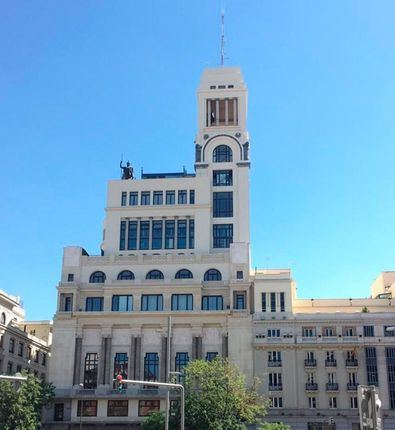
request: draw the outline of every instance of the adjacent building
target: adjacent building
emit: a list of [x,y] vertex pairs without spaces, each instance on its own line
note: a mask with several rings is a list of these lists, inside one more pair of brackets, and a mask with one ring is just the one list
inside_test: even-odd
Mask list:
[[50,379],[56,385],[56,398],[51,408],[46,411],[46,427],[55,429],[77,428],[82,421],[84,428],[137,428],[149,411],[165,409],[165,391],[127,386],[121,394],[112,381],[119,374],[129,378],[164,382],[172,371],[181,371],[190,360],[199,359],[211,360],[218,355],[227,357],[241,368],[250,384],[255,376],[263,379],[261,389],[271,400],[270,419],[291,423],[293,428],[311,430],[356,429],[358,421],[355,405],[357,383],[373,383],[380,386],[387,428],[395,428],[395,349],[392,325],[395,321],[391,305],[395,279],[395,272],[383,273],[374,285],[372,299],[334,300],[298,300],[290,270],[250,270],[249,175],[250,167],[249,138],[246,126],[247,110],[247,89],[239,68],[223,68],[204,70],[198,90],[198,130],[195,142],[195,173],[143,173],[140,180],[131,179],[128,170],[121,180],[109,180],[101,255],[91,256],[82,247],[72,246],[64,249],[61,280],[58,286],[58,301],[55,319]]

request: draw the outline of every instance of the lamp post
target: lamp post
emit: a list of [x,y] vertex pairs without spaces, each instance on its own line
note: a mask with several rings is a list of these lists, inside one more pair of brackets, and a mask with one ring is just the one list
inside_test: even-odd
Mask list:
[[[83,406],[83,402],[84,401],[80,400],[80,430],[82,430],[83,423],[82,422],[82,416]],[[83,383],[80,383],[79,385],[80,389],[83,389],[84,387]],[[78,412],[78,403],[77,405],[77,414]]]

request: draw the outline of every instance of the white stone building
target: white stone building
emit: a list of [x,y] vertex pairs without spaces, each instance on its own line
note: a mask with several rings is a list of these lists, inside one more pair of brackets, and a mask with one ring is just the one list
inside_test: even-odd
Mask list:
[[[53,408],[47,411],[47,428],[77,428],[82,420],[85,428],[135,428],[149,410],[165,409],[165,391],[128,387],[123,394],[114,389],[112,380],[119,373],[132,379],[165,380],[168,371],[180,371],[189,360],[200,358],[209,360],[218,355],[226,356],[240,367],[249,383],[255,375],[264,380],[261,389],[273,400],[269,419],[288,421],[295,429],[324,430],[329,418],[334,417],[336,429],[356,429],[357,417],[355,408],[351,408],[357,383],[379,381],[387,422],[394,426],[395,392],[394,380],[395,350],[390,331],[384,330],[394,322],[390,298],[394,287],[395,273],[385,273],[373,288],[375,296],[383,293],[382,298],[363,300],[299,300],[289,270],[250,271],[249,185],[249,138],[246,127],[247,109],[247,90],[239,68],[217,68],[204,71],[198,91],[198,131],[195,143],[195,172],[143,174],[140,180],[122,179],[109,181],[101,256],[89,256],[82,247],[67,247],[64,251],[61,282],[58,287],[58,307],[54,323],[54,335],[50,379],[56,385],[56,397]],[[167,349],[169,341],[171,355],[167,364]],[[371,312],[361,312],[365,305]]]

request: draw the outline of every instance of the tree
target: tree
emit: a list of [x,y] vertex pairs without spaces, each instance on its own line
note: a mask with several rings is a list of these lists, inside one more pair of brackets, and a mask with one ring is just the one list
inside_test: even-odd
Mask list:
[[[148,417],[144,419],[142,426],[142,430],[165,430],[165,414],[161,412],[155,412],[150,413]],[[170,430],[178,430],[180,426],[180,422],[179,409],[178,407],[172,406],[170,410],[170,414],[169,427]]]
[[221,358],[217,358],[211,362],[200,360],[193,361],[184,369],[185,379],[186,405],[185,405],[187,426],[191,430],[239,430],[246,429],[247,424],[257,423],[259,417],[265,414],[265,401],[256,391],[255,386],[250,389],[246,388],[244,377],[236,366]]
[[53,385],[37,378],[28,373],[26,382],[18,383],[19,387],[18,390],[11,381],[0,381],[0,428],[3,430],[35,430],[40,422],[42,407],[50,402],[54,393],[54,389]]
[[290,426],[280,422],[272,423],[266,422],[262,424],[257,430],[290,430]]

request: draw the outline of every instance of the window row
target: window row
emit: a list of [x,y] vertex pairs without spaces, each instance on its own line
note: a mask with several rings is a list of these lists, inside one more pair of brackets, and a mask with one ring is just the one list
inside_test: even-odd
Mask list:
[[[222,276],[221,272],[216,269],[210,269],[205,272],[204,277],[204,281],[222,281]],[[106,280],[106,274],[101,271],[95,271],[90,275],[89,282],[92,283],[104,283]],[[135,280],[135,274],[129,270],[123,270],[117,275],[117,280]],[[175,273],[175,279],[192,279],[193,275],[191,271],[187,269],[182,269]],[[145,279],[165,279],[163,274],[159,269],[155,269],[148,272]]]
[[268,293],[262,293],[261,296],[261,306],[262,312],[285,312],[285,293],[283,292],[275,293],[277,292],[272,292]]
[[[283,408],[283,398],[278,396],[274,397],[269,397],[269,408],[274,409]],[[318,396],[308,396],[307,399],[308,409],[318,409]],[[337,409],[337,396],[329,396],[328,401],[327,407],[330,409]],[[358,409],[358,400],[357,396],[349,396],[349,409]],[[331,428],[328,426],[328,430]]]
[[[18,356],[27,358],[29,360],[33,359],[35,363],[41,363],[41,365],[46,366],[47,360],[47,354],[39,351],[38,349],[34,350],[31,346],[27,346],[25,353],[25,344],[19,340],[18,344],[14,338],[9,338],[9,353],[13,354],[17,353]],[[1,337],[1,345],[3,341],[3,337]],[[41,356],[41,361],[39,360]]]
[[206,127],[215,126],[219,126],[238,125],[238,98],[225,98],[223,99],[206,99]]
[[[356,352],[353,350],[347,350],[345,356],[345,363],[347,367],[354,367],[358,366],[358,362]],[[282,351],[272,350],[268,352],[268,360],[269,366],[274,363],[281,364],[282,360]],[[305,367],[317,367],[317,362],[316,355],[315,351],[305,351]],[[325,351],[325,363],[327,367],[335,367],[337,362],[336,359],[336,355],[335,351]]]
[[146,250],[150,249],[154,250],[167,249],[193,249],[195,245],[195,224],[193,219],[179,219],[177,220],[142,220],[138,221],[124,220],[120,220],[120,233],[119,248],[121,251],[126,250]]
[[[15,374],[16,373],[22,373],[20,372],[25,371],[28,373],[32,373],[35,377],[39,377],[43,380],[47,379],[45,373],[38,374],[40,373],[36,370],[32,370],[28,367],[24,368],[23,370],[22,365],[18,364],[17,364],[14,369],[14,363],[8,360],[7,365],[6,374],[11,376]],[[1,361],[0,359],[0,363],[1,365]]]
[[[137,191],[125,192],[121,192],[121,206],[135,206],[139,205],[139,201],[141,206],[151,205],[151,195],[152,197],[152,205],[162,205],[164,204],[169,205],[182,204],[188,204],[188,193],[189,195],[189,204],[195,204],[195,191],[193,190],[183,190],[178,190],[177,195],[177,201],[176,198],[176,190],[169,190],[167,191],[141,191],[140,193]],[[139,198],[139,193],[140,195],[140,201]]]

